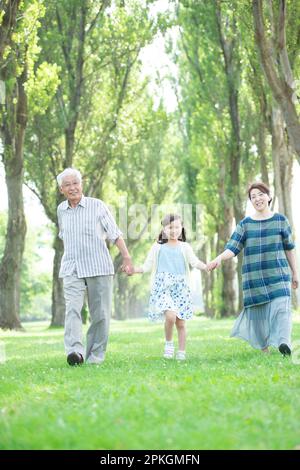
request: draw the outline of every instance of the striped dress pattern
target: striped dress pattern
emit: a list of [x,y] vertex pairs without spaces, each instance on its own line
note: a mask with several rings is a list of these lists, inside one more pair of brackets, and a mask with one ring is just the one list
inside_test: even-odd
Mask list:
[[287,218],[283,215],[279,213],[275,213],[271,218],[260,220],[255,220],[250,217],[246,217],[238,223],[232,235],[225,248],[230,250],[237,256],[243,249],[242,283],[243,287],[244,307],[249,307],[262,304],[267,303],[279,297],[291,297],[291,276],[288,262],[286,256],[285,251],[292,250],[295,246],[292,237],[291,227]]

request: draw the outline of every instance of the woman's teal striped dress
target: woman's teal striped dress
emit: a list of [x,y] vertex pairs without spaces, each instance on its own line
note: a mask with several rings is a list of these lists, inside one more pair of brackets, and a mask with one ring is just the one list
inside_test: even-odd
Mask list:
[[249,342],[254,348],[263,349],[271,345],[278,347],[281,343],[291,344],[291,309],[290,305],[291,289],[291,274],[285,251],[292,250],[295,246],[293,242],[290,225],[287,218],[283,214],[275,213],[271,218],[257,221],[248,216],[238,223],[236,228],[225,248],[230,250],[236,255],[243,249],[243,262],[242,273],[244,308],[234,325],[231,336],[239,337]]

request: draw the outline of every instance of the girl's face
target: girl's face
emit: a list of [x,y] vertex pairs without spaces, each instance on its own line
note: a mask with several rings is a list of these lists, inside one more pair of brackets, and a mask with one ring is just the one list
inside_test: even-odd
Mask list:
[[172,240],[178,240],[182,232],[183,227],[180,219],[177,219],[172,222],[164,227],[163,229],[167,239]]
[[261,212],[262,212],[268,208],[268,204],[270,200],[270,198],[268,194],[262,192],[261,190],[257,189],[252,189],[250,193],[250,199],[253,206],[256,211]]

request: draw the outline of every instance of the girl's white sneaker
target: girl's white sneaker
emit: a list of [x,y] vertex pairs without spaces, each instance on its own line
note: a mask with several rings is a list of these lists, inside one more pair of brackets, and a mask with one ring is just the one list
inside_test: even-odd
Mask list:
[[167,359],[172,359],[174,356],[174,346],[166,345],[164,351],[163,357]]
[[178,351],[176,355],[176,359],[181,361],[185,361],[186,359],[186,355],[185,351]]

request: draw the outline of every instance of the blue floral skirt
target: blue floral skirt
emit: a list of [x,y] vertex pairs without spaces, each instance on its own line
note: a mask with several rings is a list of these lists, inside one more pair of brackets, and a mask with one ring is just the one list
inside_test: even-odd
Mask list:
[[191,292],[186,280],[186,276],[182,275],[177,275],[169,273],[157,273],[153,284],[150,296],[148,317],[150,321],[158,321],[164,319],[165,310],[170,310],[176,312],[177,317],[182,320],[186,320],[191,319],[193,315],[192,306]]

